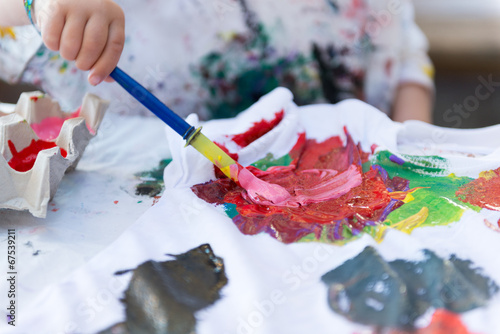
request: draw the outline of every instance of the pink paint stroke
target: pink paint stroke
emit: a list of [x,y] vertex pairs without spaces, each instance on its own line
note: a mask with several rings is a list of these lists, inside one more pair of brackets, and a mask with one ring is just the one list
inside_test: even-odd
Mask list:
[[352,164],[347,170],[339,174],[336,170],[326,169],[312,169],[297,172],[300,174],[308,174],[316,180],[306,187],[298,187],[294,189],[294,194],[292,195],[283,187],[279,185],[266,182],[258,178],[246,169],[239,170],[238,180],[240,184],[246,191],[245,198],[259,205],[269,205],[291,207],[297,207],[308,204],[321,202],[338,198],[347,193],[352,189],[360,185],[362,181],[362,177],[358,167]]

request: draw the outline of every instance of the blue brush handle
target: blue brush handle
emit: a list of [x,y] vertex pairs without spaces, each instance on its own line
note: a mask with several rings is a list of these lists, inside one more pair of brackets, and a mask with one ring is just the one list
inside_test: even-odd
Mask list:
[[109,75],[129,93],[180,135],[186,140],[195,129],[194,127],[190,125],[183,119],[175,113],[135,80],[125,73],[120,68],[116,67]]

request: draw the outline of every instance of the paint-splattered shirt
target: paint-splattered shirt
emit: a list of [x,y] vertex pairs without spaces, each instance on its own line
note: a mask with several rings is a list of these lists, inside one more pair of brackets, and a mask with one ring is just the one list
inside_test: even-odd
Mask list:
[[[249,106],[261,96],[278,86],[288,87],[294,94],[296,103],[301,105],[322,102],[336,102],[348,98],[360,98],[389,114],[397,85],[406,82],[414,82],[432,89],[432,65],[427,55],[427,40],[413,21],[413,10],[410,0],[225,0],[210,1],[190,0],[158,0],[134,1],[116,0],[125,11],[127,24],[125,49],[118,65],[180,114],[198,113],[202,118],[231,116]],[[59,55],[41,46],[40,38],[28,26],[14,30],[17,34],[15,42],[9,34],[0,39],[0,71],[3,78],[12,81],[19,80],[36,84],[60,101],[67,108],[74,108],[79,104],[84,93],[90,91],[112,100],[111,111],[123,113],[149,113],[115,83],[90,87],[86,81],[86,74],[77,70],[74,64],[61,59]]]

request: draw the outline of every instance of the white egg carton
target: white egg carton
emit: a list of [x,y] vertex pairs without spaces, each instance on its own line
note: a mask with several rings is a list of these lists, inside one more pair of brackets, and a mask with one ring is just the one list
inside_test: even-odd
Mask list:
[[[33,168],[25,172],[19,172],[10,167],[8,163],[13,156],[8,144],[10,139],[18,152],[30,145],[31,141],[39,139],[29,124],[39,123],[44,119],[50,117],[67,118],[68,114],[63,112],[57,102],[40,92],[22,93],[13,113],[0,113],[0,209],[9,209],[22,211],[27,210],[36,217],[45,218],[48,202],[52,199],[65,172],[75,168],[89,141],[96,133],[109,103],[94,95],[88,94],[84,97],[80,112],[78,117],[65,120],[58,136],[54,141],[57,146],[52,148],[40,151],[37,156]],[[68,153],[66,157],[61,156],[60,147]]]

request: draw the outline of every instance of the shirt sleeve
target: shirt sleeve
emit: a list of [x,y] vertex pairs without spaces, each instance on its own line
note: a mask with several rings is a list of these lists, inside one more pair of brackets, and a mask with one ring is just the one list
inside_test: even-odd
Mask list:
[[35,55],[42,45],[42,40],[35,28],[31,26],[13,27],[0,27],[0,78],[10,83],[16,83],[20,81],[27,66],[30,61]]
[[402,35],[401,64],[401,68],[399,78],[399,84],[406,83],[416,83],[428,88],[433,91],[434,89],[434,67],[428,55],[429,45],[426,37],[414,21],[414,9],[410,1],[407,1],[402,8]]

